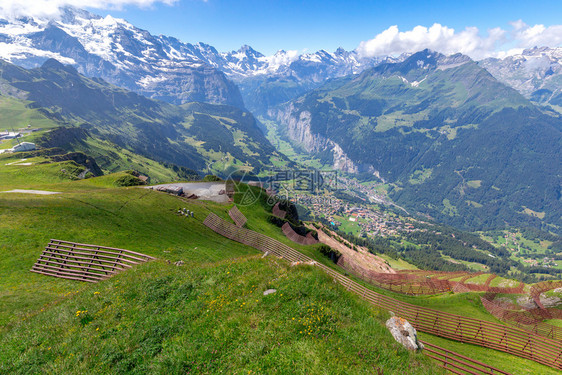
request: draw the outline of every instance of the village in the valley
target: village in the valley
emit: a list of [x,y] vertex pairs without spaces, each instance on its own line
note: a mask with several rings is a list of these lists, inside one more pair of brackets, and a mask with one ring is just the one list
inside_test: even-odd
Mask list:
[[[287,179],[278,185],[276,190],[278,197],[288,199],[294,203],[306,208],[310,217],[328,224],[333,228],[362,237],[371,237],[378,236],[387,237],[398,236],[417,231],[427,231],[418,224],[428,224],[427,222],[415,219],[405,210],[393,202],[386,196],[384,182],[367,182],[361,183],[356,180],[339,175],[330,179],[320,180],[315,181],[315,186],[311,181],[315,179],[301,172],[291,175],[287,173]],[[526,265],[559,268],[559,264],[553,256],[539,251],[538,246],[506,230],[501,239],[483,238],[496,246],[505,246],[512,254],[512,258]],[[299,176],[309,182],[297,181]],[[314,185],[314,189],[307,189]]]
[[383,184],[374,182],[360,183],[356,180],[337,175],[337,177],[330,176],[330,180],[318,184],[312,189],[306,189],[313,184],[303,184],[295,179],[287,181],[277,188],[278,195],[289,199],[293,202],[308,209],[311,216],[329,223],[332,227],[358,235],[375,236],[391,236],[401,233],[417,230],[412,223],[415,219],[402,217],[397,213],[404,210],[392,202],[378,189]]

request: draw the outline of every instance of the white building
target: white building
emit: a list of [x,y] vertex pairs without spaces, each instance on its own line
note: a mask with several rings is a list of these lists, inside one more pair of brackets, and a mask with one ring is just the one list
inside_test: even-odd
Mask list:
[[21,142],[21,143],[17,145],[12,148],[12,152],[16,152],[31,151],[36,149],[36,145],[34,143],[26,142]]
[[7,132],[9,133],[4,133],[0,134],[0,139],[12,139],[17,138],[22,136],[21,133],[15,132]]

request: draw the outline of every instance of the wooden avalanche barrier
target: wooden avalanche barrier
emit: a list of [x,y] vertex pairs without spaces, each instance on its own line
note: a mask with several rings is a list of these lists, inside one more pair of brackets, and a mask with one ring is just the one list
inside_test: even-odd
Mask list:
[[287,222],[282,226],[282,230],[286,237],[292,241],[296,243],[298,243],[302,245],[312,245],[317,243],[320,242],[313,237],[311,232],[310,232],[305,236],[300,235],[294,231],[290,224]]
[[273,215],[283,219],[285,218],[287,212],[281,209],[280,208],[279,202],[278,202],[273,206],[272,211],[272,213]]
[[455,374],[489,374],[487,375],[500,374],[509,375],[509,373],[470,358],[451,351],[429,343],[421,341],[425,347],[424,350],[427,356],[439,362],[439,366]]
[[238,227],[242,227],[246,224],[247,220],[247,218],[241,213],[237,207],[238,206],[234,206],[229,210],[228,214]]
[[539,308],[544,310],[545,308],[540,300],[540,294],[550,290],[562,287],[562,281],[544,281],[536,284],[531,287],[530,294]]
[[119,272],[130,268],[134,265],[156,259],[150,256],[128,250],[94,245],[76,243],[65,241],[52,239],[31,269],[30,271],[41,274],[61,278],[94,283],[108,278]]
[[[418,270],[412,271],[405,271],[403,270],[393,274],[377,272],[372,270],[368,270],[342,255],[339,259],[337,264],[347,271],[375,286],[401,294],[414,295],[427,295],[443,293],[454,291],[458,293],[476,291],[482,291],[494,293],[517,294],[523,292],[524,284],[520,282],[517,287],[491,287],[490,282],[498,276],[494,274],[489,275],[485,283],[481,285],[468,283],[465,281],[483,273],[468,273],[463,271],[457,272],[422,271]],[[452,281],[449,279],[462,277],[461,281]]]
[[495,317],[512,325],[558,341],[562,341],[562,328],[543,322],[543,320],[552,318],[552,314],[551,311],[555,311],[559,309],[540,309],[540,308],[528,310],[521,309],[521,306],[509,306],[507,307],[502,304],[487,298],[481,297],[481,301],[486,310]]

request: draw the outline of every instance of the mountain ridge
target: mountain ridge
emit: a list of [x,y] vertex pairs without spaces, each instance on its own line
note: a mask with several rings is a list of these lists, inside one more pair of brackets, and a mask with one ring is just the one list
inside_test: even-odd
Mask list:
[[54,58],[66,64],[73,64],[83,74],[90,77],[101,77],[107,81],[149,97],[179,104],[196,101],[231,105],[244,108],[243,100],[237,87],[220,71],[200,60],[186,56],[173,56],[173,48],[162,44],[160,40],[144,30],[138,29],[126,21],[108,16],[104,18],[91,13],[70,8],[65,8],[59,20],[20,19],[0,24],[0,57],[6,60],[27,68],[38,67],[49,58]]
[[[250,100],[250,110],[261,106],[252,104],[264,90],[256,93],[252,88],[253,81],[276,77],[280,81],[294,80],[298,94],[328,79],[358,72],[379,62],[382,58],[364,58],[356,51],[349,52],[340,48],[332,54],[322,50],[315,53],[298,54],[294,51],[279,51],[271,56],[265,56],[245,44],[238,51],[220,52],[206,43],[184,43],[174,37],[161,35],[155,36],[136,27],[124,20],[109,16],[103,17],[79,9],[63,8],[60,18],[51,20],[26,18],[0,22],[0,58],[27,68],[39,67],[47,58],[54,58],[66,64],[72,64],[83,74],[90,77],[100,77],[112,83],[152,98],[163,100],[176,104],[197,101],[245,107],[244,100]],[[243,99],[233,81],[237,83],[246,94]],[[279,100],[292,99],[292,94]]]
[[[390,196],[403,206],[410,207],[444,222],[465,228],[481,228],[486,225],[501,227],[505,221],[513,225],[553,226],[552,230],[559,231],[561,227],[559,218],[562,207],[559,197],[562,166],[558,163],[562,141],[562,121],[560,117],[547,115],[515,90],[501,83],[471,60],[459,55],[446,56],[426,50],[412,55],[401,63],[381,64],[358,75],[339,79],[309,93],[271,112],[282,125],[289,137],[334,167],[352,172],[369,172],[395,185]],[[545,221],[523,214],[528,209],[544,213]],[[331,153],[324,151],[332,145]]]
[[516,89],[529,99],[540,104],[551,104],[559,107],[562,103],[562,48],[537,47],[524,50],[519,54],[509,56],[502,59],[488,58],[479,62],[479,64],[490,72],[495,77],[500,81]]
[[[110,84],[99,78],[91,79],[80,75],[74,67],[64,65],[53,59],[45,61],[42,67],[28,70],[0,60],[0,97],[7,96],[31,102],[27,106],[39,109],[44,115],[66,127],[77,127],[87,130],[92,137],[100,141],[111,142],[118,146],[151,159],[203,172],[211,164],[219,162],[221,169],[212,171],[228,174],[228,168],[240,168],[251,171],[256,171],[269,166],[272,157],[288,162],[282,155],[278,154],[260,130],[253,116],[248,112],[232,106],[193,102],[180,106],[154,100]],[[78,139],[76,143],[66,145],[68,149],[84,147],[84,139]]]

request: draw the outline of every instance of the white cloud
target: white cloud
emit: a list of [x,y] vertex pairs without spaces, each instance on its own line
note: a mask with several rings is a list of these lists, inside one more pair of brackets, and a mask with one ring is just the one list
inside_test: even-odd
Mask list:
[[368,57],[388,55],[397,55],[407,52],[416,52],[426,48],[446,54],[462,53],[476,60],[488,57],[503,57],[519,53],[525,48],[540,46],[556,47],[562,45],[562,25],[555,25],[547,27],[540,25],[530,26],[519,20],[511,23],[512,30],[509,32],[499,27],[487,30],[486,34],[482,35],[477,27],[467,27],[462,32],[437,23],[428,28],[423,26],[417,26],[407,31],[400,31],[397,26],[392,26],[378,34],[372,39],[360,43],[357,50],[361,55]]
[[531,48],[537,46],[558,46],[562,44],[562,25],[554,25],[547,27],[541,24],[529,26],[520,20],[511,23],[514,29],[513,34],[513,39],[517,41],[518,47],[525,48]]
[[270,64],[279,66],[280,65],[288,65],[294,61],[298,59],[299,55],[300,55],[298,51],[294,50],[291,50],[287,51],[279,51],[275,54],[271,56],[267,56],[270,62]]
[[365,56],[397,55],[406,52],[415,52],[426,48],[446,54],[451,54],[459,52],[477,59],[484,57],[488,51],[493,50],[498,43],[504,41],[506,32],[499,28],[490,29],[486,37],[480,36],[478,28],[474,27],[468,27],[462,31],[458,32],[451,28],[436,23],[429,28],[422,26],[416,26],[412,30],[401,32],[397,26],[392,26],[382,32],[370,40],[359,43],[358,51]]
[[179,0],[0,0],[0,16],[8,18],[23,16],[50,17],[56,17],[62,7],[69,6],[80,8],[109,9],[119,9],[129,5],[145,8],[157,3],[163,3],[171,6]]

